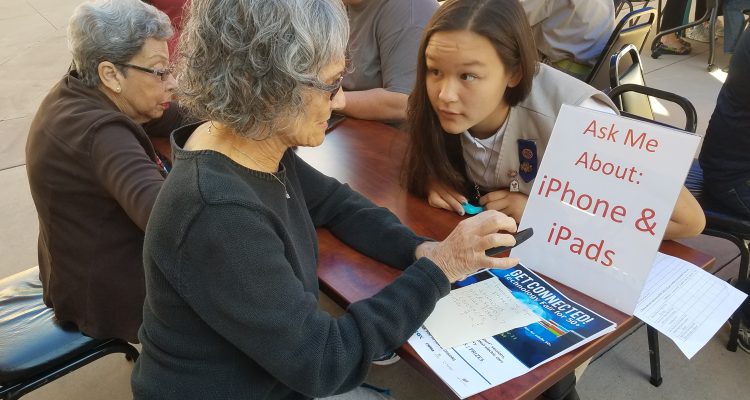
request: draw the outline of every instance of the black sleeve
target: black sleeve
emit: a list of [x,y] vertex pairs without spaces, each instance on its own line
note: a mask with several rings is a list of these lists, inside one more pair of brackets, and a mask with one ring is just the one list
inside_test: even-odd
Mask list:
[[296,391],[312,397],[322,397],[351,390],[364,380],[374,357],[399,346],[419,327],[432,311],[437,300],[449,292],[449,283],[440,270],[426,258],[421,259],[378,294],[368,299],[352,304],[345,315],[335,318],[320,309],[315,294],[306,291],[285,255],[284,244],[275,228],[273,220],[261,211],[230,204],[207,207],[192,223],[179,252],[179,276],[173,284],[183,298],[205,323],[277,379]]
[[402,270],[415,262],[415,248],[427,239],[417,235],[410,229],[402,224],[398,218],[386,208],[380,207],[346,185],[321,173],[292,153],[294,167],[304,194],[309,212],[316,227],[326,227],[339,239],[351,247],[370,257],[386,264]]

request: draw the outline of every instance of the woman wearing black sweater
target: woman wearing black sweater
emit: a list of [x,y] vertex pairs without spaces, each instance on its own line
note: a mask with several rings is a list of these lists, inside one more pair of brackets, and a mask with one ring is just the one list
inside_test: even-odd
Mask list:
[[[499,212],[489,211],[464,221],[442,242],[426,241],[401,224],[395,216],[344,185],[309,166],[289,149],[295,146],[316,146],[322,144],[330,112],[345,105],[344,93],[339,90],[344,72],[348,29],[346,12],[338,0],[245,0],[239,1],[197,0],[193,4],[181,38],[180,88],[187,107],[208,121],[182,128],[173,133],[174,166],[154,206],[146,233],[144,256],[147,290],[143,324],[139,335],[144,347],[132,377],[134,398],[299,399],[328,396],[358,390],[374,358],[401,345],[426,319],[439,299],[450,292],[450,283],[482,267],[508,268],[518,260],[485,256],[484,249],[515,243],[511,235],[498,233],[516,231],[515,221]],[[351,305],[344,316],[335,318],[318,308],[316,227],[325,227],[344,242],[363,253],[404,271],[395,281],[373,297]]]

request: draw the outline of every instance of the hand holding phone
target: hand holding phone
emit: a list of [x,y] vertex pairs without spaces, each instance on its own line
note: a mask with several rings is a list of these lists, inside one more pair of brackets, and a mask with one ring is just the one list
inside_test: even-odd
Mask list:
[[511,235],[516,239],[516,244],[512,246],[500,246],[488,249],[484,252],[488,256],[493,256],[501,253],[519,245],[528,239],[533,235],[533,228],[528,228]]

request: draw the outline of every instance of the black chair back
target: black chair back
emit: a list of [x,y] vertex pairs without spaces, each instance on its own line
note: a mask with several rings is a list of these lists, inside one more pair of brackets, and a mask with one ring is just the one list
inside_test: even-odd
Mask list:
[[627,92],[633,92],[642,94],[645,99],[645,104],[640,104],[636,107],[629,108],[624,102],[620,108],[622,115],[655,123],[670,127],[672,126],[642,116],[633,112],[646,106],[650,107],[650,103],[649,96],[674,103],[681,107],[685,114],[686,120],[684,130],[690,132],[695,133],[697,128],[697,113],[694,106],[688,99],[670,92],[645,86],[633,84],[625,84],[613,88],[607,95],[616,102],[618,97]]
[[[633,84],[646,86],[641,60],[638,50],[631,44],[627,44],[618,52],[614,54],[610,57],[609,79],[610,87],[614,88],[623,84]],[[648,97],[642,94],[635,92],[627,92],[613,100],[620,110],[628,110],[628,113],[650,120],[654,120],[654,115]]]
[[[620,52],[612,55],[610,65],[610,78],[614,87],[608,94],[621,111],[621,115],[658,124],[669,127],[673,126],[654,120],[650,102],[649,96],[675,103],[683,109],[686,119],[685,131],[695,133],[697,126],[697,114],[695,108],[689,100],[676,94],[645,86],[645,81],[638,51],[632,46],[623,46]],[[658,332],[652,327],[647,324],[647,336],[648,340],[651,374],[649,379],[653,386],[661,386],[663,379],[661,374]],[[619,67],[621,59],[627,54],[631,55],[632,65],[622,70]]]
[[633,44],[639,53],[644,46],[647,38],[656,20],[656,11],[650,7],[646,7],[631,12],[626,15],[618,22],[605,47],[598,59],[589,75],[585,81],[597,89],[604,90],[610,87],[608,76],[609,72],[608,65],[610,56],[620,50],[627,44]]

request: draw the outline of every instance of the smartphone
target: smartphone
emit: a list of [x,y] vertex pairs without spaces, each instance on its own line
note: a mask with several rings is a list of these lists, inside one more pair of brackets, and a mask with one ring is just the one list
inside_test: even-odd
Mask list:
[[533,235],[533,228],[528,228],[511,235],[516,239],[516,244],[512,246],[501,246],[488,249],[485,252],[487,256],[493,256],[509,250],[514,247],[519,245],[528,239]]

